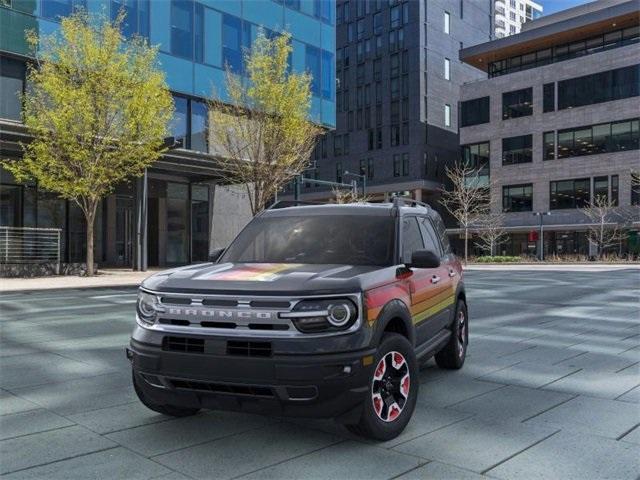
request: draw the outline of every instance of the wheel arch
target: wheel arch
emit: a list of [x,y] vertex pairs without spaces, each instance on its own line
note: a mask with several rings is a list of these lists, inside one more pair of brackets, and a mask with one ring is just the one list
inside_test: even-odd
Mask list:
[[383,308],[379,314],[375,324],[375,332],[373,338],[374,345],[378,345],[384,334],[390,332],[397,333],[407,338],[412,345],[415,346],[415,330],[409,309],[405,303],[397,299],[388,302]]

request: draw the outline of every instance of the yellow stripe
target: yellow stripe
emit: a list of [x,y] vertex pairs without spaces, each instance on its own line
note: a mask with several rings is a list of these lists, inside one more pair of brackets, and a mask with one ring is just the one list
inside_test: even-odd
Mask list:
[[419,323],[424,320],[428,317],[438,312],[454,303],[455,297],[453,294],[451,296],[431,307],[423,311],[418,314],[413,316],[413,323],[415,324]]
[[427,309],[441,302],[447,298],[452,294],[452,289],[448,288],[439,293],[427,299],[413,305],[411,309],[413,315],[418,314]]

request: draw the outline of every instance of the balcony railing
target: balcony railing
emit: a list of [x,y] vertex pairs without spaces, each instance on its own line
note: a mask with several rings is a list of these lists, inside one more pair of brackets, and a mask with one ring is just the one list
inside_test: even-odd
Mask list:
[[55,264],[57,273],[59,273],[61,257],[61,229],[51,228],[41,228],[19,227],[0,226],[0,263],[9,264],[35,264],[50,263]]

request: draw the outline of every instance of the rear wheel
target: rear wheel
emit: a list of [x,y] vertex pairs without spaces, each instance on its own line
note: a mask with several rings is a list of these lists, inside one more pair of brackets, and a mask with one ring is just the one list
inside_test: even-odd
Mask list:
[[188,408],[165,404],[158,404],[153,402],[147,397],[139,386],[135,373],[133,373],[132,376],[134,389],[140,401],[148,408],[159,413],[169,416],[178,417],[183,417],[195,415],[200,409],[196,408]]
[[465,361],[468,344],[468,316],[466,304],[463,300],[458,300],[456,309],[454,322],[452,326],[452,334],[448,342],[442,350],[435,355],[436,364],[441,368],[448,369],[460,369],[463,365]]
[[377,352],[375,363],[376,367],[370,380],[369,393],[364,405],[359,423],[355,425],[347,425],[348,429],[357,435],[383,441],[397,437],[404,429],[408,423],[414,411],[418,392],[418,368],[413,348],[406,338],[397,334],[387,334],[383,338]]

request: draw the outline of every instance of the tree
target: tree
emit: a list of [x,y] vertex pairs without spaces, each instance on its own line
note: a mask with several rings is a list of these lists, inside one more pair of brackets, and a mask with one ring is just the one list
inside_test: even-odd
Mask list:
[[464,233],[464,260],[466,264],[468,257],[468,245],[469,231],[476,219],[489,211],[490,191],[490,186],[482,182],[480,174],[482,167],[475,168],[464,163],[458,162],[452,167],[446,167],[446,174],[450,184],[450,189],[442,189],[440,203],[455,219]]
[[476,218],[472,223],[475,228],[479,239],[478,243],[481,249],[489,255],[496,255],[496,248],[505,241],[507,236],[507,232],[504,227],[504,214],[499,214],[487,213]]
[[245,52],[244,58],[246,78],[237,75],[226,65],[226,100],[215,94],[210,102],[210,136],[218,151],[223,179],[230,183],[241,183],[246,185],[252,212],[254,216],[264,209],[267,202],[285,185],[306,168],[319,128],[308,120],[311,98],[311,76],[306,73],[292,73],[289,68],[289,59],[292,51],[290,34],[284,33],[272,39],[260,32],[249,51]]
[[332,190],[333,195],[335,199],[335,203],[339,204],[356,203],[366,203],[369,201],[370,197],[362,195],[352,189],[338,188],[334,187]]
[[23,147],[24,155],[22,160],[6,163],[6,167],[20,180],[35,179],[39,186],[77,204],[82,211],[86,221],[86,252],[87,274],[94,275],[94,224],[98,203],[120,183],[141,175],[159,157],[173,111],[173,103],[162,72],[157,66],[157,48],[151,48],[139,37],[126,42],[119,29],[125,16],[121,13],[113,24],[101,16],[91,16],[82,11],[62,19],[60,33],[38,38],[34,32],[29,32],[27,38],[35,53],[36,63],[28,71],[29,90],[24,96],[24,122],[34,139]]
[[594,199],[581,209],[590,222],[587,233],[587,238],[589,242],[596,246],[598,252],[598,256],[601,256],[606,248],[616,245],[625,238],[626,234],[622,227],[623,219],[622,213],[618,211],[616,203],[613,199],[609,199],[606,195],[596,195]]

